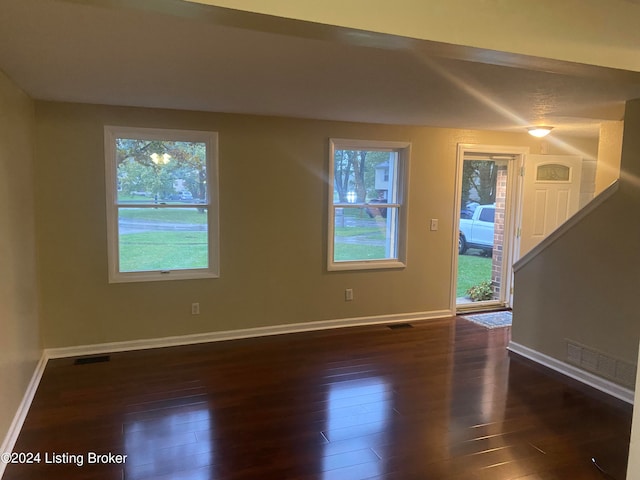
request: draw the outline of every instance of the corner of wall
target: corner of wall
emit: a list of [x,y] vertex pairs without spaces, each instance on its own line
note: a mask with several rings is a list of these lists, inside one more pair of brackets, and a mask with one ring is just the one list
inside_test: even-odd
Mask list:
[[12,447],[17,426],[21,425],[20,419],[30,403],[31,390],[38,386],[34,376],[42,364],[43,349],[41,344],[38,305],[36,253],[35,245],[34,162],[33,148],[35,125],[33,101],[0,71],[0,104],[2,108],[0,119],[0,203],[3,207],[0,211],[0,246],[4,259],[0,285],[0,377],[0,437],[3,450]]

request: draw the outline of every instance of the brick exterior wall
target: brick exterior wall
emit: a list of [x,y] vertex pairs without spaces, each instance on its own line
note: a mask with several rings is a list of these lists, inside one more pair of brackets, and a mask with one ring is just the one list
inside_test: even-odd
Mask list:
[[492,273],[491,277],[493,288],[493,299],[499,299],[502,287],[503,289],[502,280],[503,249],[505,229],[505,216],[507,183],[507,164],[502,165],[498,165],[496,192],[496,203],[494,230],[494,245],[492,259]]

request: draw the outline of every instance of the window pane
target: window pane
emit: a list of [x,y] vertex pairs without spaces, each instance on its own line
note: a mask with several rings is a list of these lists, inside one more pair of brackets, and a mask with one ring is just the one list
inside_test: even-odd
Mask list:
[[119,246],[119,263],[121,272],[132,272],[208,268],[207,212],[206,208],[120,208],[118,212]]
[[202,142],[186,142],[116,138],[116,150],[118,203],[206,203],[206,144]]
[[566,166],[558,164],[545,164],[547,165],[540,165],[537,169],[536,181],[570,181],[570,168]]
[[333,200],[334,204],[343,203],[371,203],[380,202],[397,203],[397,152],[366,150],[336,150],[334,160],[334,187]]
[[491,208],[485,207],[480,213],[479,220],[487,222],[494,223],[495,219],[495,208]]
[[334,262],[393,259],[397,259],[397,222],[398,208],[367,208],[351,207],[345,208],[338,207],[334,209],[335,214],[334,219],[335,223],[334,232]]

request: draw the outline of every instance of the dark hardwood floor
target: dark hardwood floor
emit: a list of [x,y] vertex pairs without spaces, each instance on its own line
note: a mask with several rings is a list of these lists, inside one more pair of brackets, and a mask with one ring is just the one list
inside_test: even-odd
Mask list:
[[[487,330],[460,318],[415,323],[413,328],[362,327],[192,346],[112,354],[109,361],[75,365],[73,359],[50,360],[14,451],[40,453],[41,464],[8,465],[4,479],[103,479],[206,480],[369,479],[402,480],[447,479],[474,480],[603,479],[591,462],[593,456],[618,480],[624,480],[631,422],[631,407],[545,370],[505,351],[510,328]],[[114,456],[108,464],[89,464],[91,452],[127,456],[124,465]],[[53,459],[76,463],[44,463]]]

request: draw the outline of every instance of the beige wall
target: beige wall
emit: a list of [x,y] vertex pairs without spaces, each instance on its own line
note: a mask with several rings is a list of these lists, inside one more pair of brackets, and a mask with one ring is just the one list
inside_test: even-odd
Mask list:
[[34,121],[33,102],[0,71],[0,319],[0,446],[8,431],[41,355],[38,321],[35,252],[33,184],[33,157],[32,148]]
[[601,192],[619,178],[622,147],[622,142],[624,122],[611,121],[602,123],[600,130],[598,152],[598,163],[595,182],[596,194]]
[[[251,116],[37,102],[37,215],[44,340],[46,347],[59,347],[365,316],[445,310],[449,308],[456,148],[457,142],[530,146],[533,153],[538,152],[540,142],[526,135],[430,128],[369,125]],[[195,281],[175,281],[111,285],[107,283],[103,124],[152,127],[214,130],[220,133],[221,278]],[[327,185],[328,137],[413,141],[410,177],[408,267],[402,271],[326,272]],[[440,218],[440,230],[432,233],[428,230],[429,218]],[[200,301],[201,315],[192,317],[189,304]],[[355,301],[344,302],[344,288],[354,289]]]
[[640,250],[637,243],[640,238],[640,223],[634,213],[639,209],[637,176],[640,172],[640,145],[636,133],[640,127],[640,101],[628,103],[625,119],[625,132],[622,154],[622,182],[618,192],[565,234],[561,239],[550,245],[541,254],[515,274],[513,341],[562,361],[566,361],[566,338],[634,364],[637,360],[640,331],[636,305],[637,287],[640,282]]
[[631,435],[629,450],[629,456],[627,468],[627,480],[635,480],[640,478],[640,408],[635,408],[640,405],[640,370],[637,370],[636,383]]
[[[626,109],[621,167],[621,180],[625,193],[634,200],[635,204],[630,204],[629,207],[637,209],[640,204],[640,139],[637,133],[640,128],[640,99],[627,103]],[[634,480],[640,477],[640,408],[636,408],[640,405],[640,371],[638,371],[636,380],[635,399],[627,475],[627,480]],[[638,285],[640,265],[637,257],[629,262],[628,270],[635,274],[635,285]],[[636,310],[635,315],[636,321],[638,317]],[[639,223],[635,216],[635,224]],[[639,237],[636,234],[636,244]]]
[[630,199],[619,193],[607,201],[515,274],[514,291],[514,322],[512,330],[512,341],[563,361],[567,358],[566,339],[571,340],[629,362],[636,364],[640,324],[637,320],[636,294],[640,274],[631,266],[640,263],[638,244],[640,237],[640,226],[629,214],[634,210]]
[[621,173],[620,174],[623,187],[632,195],[640,195],[640,136],[638,132],[640,128],[640,98],[632,101],[627,102],[625,109],[625,117],[623,135],[621,167],[620,165]]

